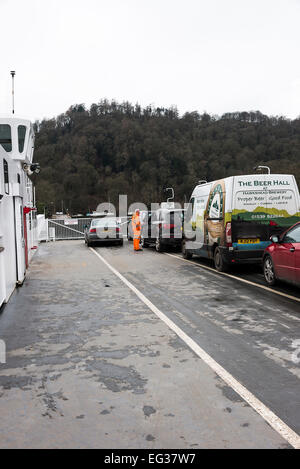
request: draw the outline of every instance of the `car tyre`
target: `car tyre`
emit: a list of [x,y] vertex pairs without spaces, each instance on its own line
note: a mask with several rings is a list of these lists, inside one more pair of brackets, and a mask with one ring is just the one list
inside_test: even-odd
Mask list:
[[164,251],[163,245],[160,238],[159,237],[157,238],[156,239],[155,247],[156,251],[160,253]]
[[215,269],[219,272],[227,272],[229,269],[229,265],[225,261],[220,248],[218,247],[217,246],[214,252],[214,261]]
[[271,286],[275,285],[277,280],[275,274],[275,272],[273,262],[271,256],[268,255],[264,257],[263,264],[263,271],[265,280],[268,285]]
[[182,243],[182,255],[184,259],[188,260],[192,259],[193,255],[193,253],[192,253],[186,249],[186,242],[185,239]]
[[142,237],[141,242],[142,249],[143,248],[147,248],[148,247],[148,243],[146,241],[144,237]]

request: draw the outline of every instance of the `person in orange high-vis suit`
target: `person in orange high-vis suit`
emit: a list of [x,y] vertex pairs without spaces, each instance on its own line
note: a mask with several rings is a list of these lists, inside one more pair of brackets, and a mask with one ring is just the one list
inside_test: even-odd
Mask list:
[[140,247],[141,235],[141,230],[140,211],[138,210],[136,210],[132,217],[133,240],[134,251],[142,251],[142,248]]

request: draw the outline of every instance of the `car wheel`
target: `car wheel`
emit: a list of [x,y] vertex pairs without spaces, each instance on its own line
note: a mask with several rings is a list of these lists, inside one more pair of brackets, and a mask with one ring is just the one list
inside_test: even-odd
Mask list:
[[218,247],[217,247],[214,252],[214,263],[215,267],[218,272],[225,272],[229,270],[229,266],[225,261],[220,248]]
[[271,286],[275,285],[276,281],[276,279],[273,262],[271,256],[269,256],[269,255],[265,257],[263,263],[263,271],[265,280],[268,285]]
[[163,246],[160,238],[156,238],[156,240],[155,247],[157,252],[163,252],[164,248],[163,250]]
[[142,248],[147,248],[148,247],[148,243],[144,240],[146,239],[144,238],[141,239],[141,244]]
[[184,259],[192,259],[193,255],[193,253],[192,253],[186,249],[186,243],[184,240],[182,243],[182,255]]

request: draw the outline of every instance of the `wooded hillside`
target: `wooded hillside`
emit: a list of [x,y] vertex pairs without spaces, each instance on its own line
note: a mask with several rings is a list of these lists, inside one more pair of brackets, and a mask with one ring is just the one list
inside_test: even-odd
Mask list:
[[94,104],[88,109],[82,104],[73,106],[65,113],[54,119],[36,122],[36,138],[35,161],[40,163],[42,170],[36,178],[38,207],[41,212],[46,205],[49,211],[60,211],[63,204],[72,213],[84,213],[96,209],[98,204],[109,200],[117,206],[119,194],[127,194],[129,203],[137,201],[148,204],[164,200],[163,187],[174,187],[177,202],[188,200],[197,181],[201,179],[212,180],[232,175],[253,173],[253,167],[261,163],[270,166],[273,173],[293,173],[300,184],[300,119],[290,120],[280,117],[269,117],[258,112],[247,112],[227,113],[220,117],[194,112],[180,116],[176,108],[159,108],[134,106],[127,102],[121,104],[103,100],[98,104]]

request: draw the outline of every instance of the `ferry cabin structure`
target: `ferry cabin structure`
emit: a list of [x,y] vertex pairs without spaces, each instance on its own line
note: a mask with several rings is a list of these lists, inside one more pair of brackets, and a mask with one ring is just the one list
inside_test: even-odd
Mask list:
[[33,183],[28,176],[27,172],[33,160],[34,144],[34,130],[30,121],[14,118],[0,118],[0,307],[8,301],[16,286],[24,282],[26,270],[35,251],[37,244],[36,234],[37,230],[35,199]]

